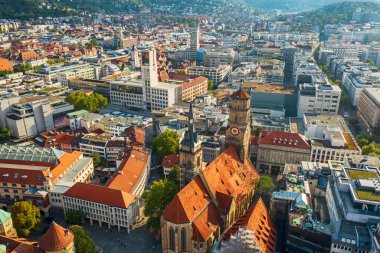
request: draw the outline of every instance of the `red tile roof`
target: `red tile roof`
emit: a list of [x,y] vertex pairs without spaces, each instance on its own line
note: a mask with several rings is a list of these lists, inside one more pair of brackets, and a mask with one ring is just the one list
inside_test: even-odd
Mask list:
[[23,241],[19,241],[18,239],[11,238],[1,235],[0,236],[0,244],[5,245],[6,245],[6,253],[42,253],[42,250],[39,249],[39,247],[32,245],[27,242]]
[[[239,203],[241,199],[252,191],[253,187],[252,182],[260,177],[248,158],[242,164],[239,157],[235,146],[231,146],[209,165],[177,194],[165,209],[163,215],[164,220],[179,224],[192,222],[193,230],[193,239],[201,241],[207,239],[219,224],[220,211],[229,208],[233,199]],[[213,198],[218,206],[214,206]]]
[[257,142],[259,146],[260,145],[264,144],[266,145],[270,145],[287,147],[301,149],[309,149],[311,148],[309,144],[300,134],[296,133],[277,131],[271,131],[269,132],[265,132],[260,134]]
[[125,130],[125,135],[130,141],[130,145],[133,146],[144,146],[145,144],[145,133],[144,129],[139,127],[132,126],[126,129]]
[[43,250],[47,252],[50,252],[63,250],[68,246],[74,241],[74,237],[73,233],[69,230],[61,226],[54,222],[53,222],[45,234],[41,237],[39,246]]
[[0,56],[0,71],[13,71],[13,67],[11,62],[4,58],[1,58]]
[[169,154],[171,155],[167,155],[163,158],[162,165],[162,166],[167,167],[174,167],[174,166],[179,164],[179,162],[180,156],[177,154]]
[[236,222],[236,223],[232,225],[230,229],[224,234],[223,240],[229,240],[231,235],[236,233],[240,227],[245,227],[250,230],[254,231],[257,244],[261,247],[262,251],[266,253],[274,253],[276,246],[276,231],[275,227],[273,223],[270,219],[269,213],[264,203],[261,198]]
[[211,199],[207,192],[206,188],[203,183],[199,175],[198,175],[188,184],[179,192],[176,195],[173,199],[165,209],[163,215],[164,219],[168,221],[172,222],[176,224],[188,223],[193,221],[197,216],[211,201]]
[[211,202],[192,223],[193,233],[192,240],[198,242],[205,242],[215,230],[216,230],[220,223],[220,214],[217,208],[214,203]]
[[124,191],[128,193],[132,193],[134,188],[141,177],[145,169],[147,169],[148,164],[149,160],[149,154],[147,150],[143,148],[139,147],[134,147],[129,150],[126,157],[122,162],[119,167],[119,173],[121,174],[116,174],[110,181],[107,185],[108,188]]
[[24,51],[20,53],[20,58],[19,60],[24,62],[32,59],[37,59],[39,58],[38,54],[34,51],[30,50],[32,51]]
[[182,84],[182,89],[187,89],[191,87],[195,86],[199,84],[207,82],[208,79],[205,77],[201,76],[196,78],[183,83]]
[[240,87],[239,90],[232,94],[230,97],[236,99],[248,99],[252,97],[245,91],[245,90]]
[[237,153],[236,147],[232,145],[213,161],[208,165],[206,169],[202,171],[202,175],[207,183],[212,195],[216,198],[219,207],[229,208],[229,204],[231,203],[231,197],[233,197],[237,203],[253,189],[252,182],[260,177],[259,175],[247,157],[243,164]]
[[129,193],[123,191],[95,185],[82,183],[77,183],[64,193],[64,195],[70,197],[84,200],[102,204],[126,209],[134,202],[135,196]]

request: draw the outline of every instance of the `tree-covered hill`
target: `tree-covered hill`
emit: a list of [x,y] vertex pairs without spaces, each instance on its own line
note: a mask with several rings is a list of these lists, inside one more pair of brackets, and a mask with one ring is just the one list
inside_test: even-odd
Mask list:
[[106,13],[110,14],[121,13],[135,13],[144,10],[148,10],[153,13],[180,14],[199,14],[203,15],[214,14],[227,13],[240,8],[245,9],[252,8],[239,0],[153,0],[2,0],[0,3],[0,18],[11,19],[26,19],[50,16],[54,17],[65,16],[84,12],[93,13]]
[[[285,11],[293,12],[297,12],[314,9],[320,8],[327,5],[341,2],[346,1],[362,1],[360,0],[243,0],[248,4],[254,7],[266,10],[270,10],[277,9]],[[372,0],[372,2],[380,3],[380,0]]]
[[364,10],[374,12],[380,12],[380,4],[375,3],[371,2],[343,2],[341,3],[333,4],[325,6],[321,8],[307,12],[298,14],[292,17],[297,17],[302,16],[302,24],[320,25],[322,27],[327,24],[345,24],[351,22],[352,16],[356,9],[360,7]]

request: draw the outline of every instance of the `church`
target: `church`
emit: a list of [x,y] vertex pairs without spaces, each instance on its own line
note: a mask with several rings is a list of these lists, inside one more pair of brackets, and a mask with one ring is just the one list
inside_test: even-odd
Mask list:
[[182,188],[176,195],[166,208],[161,218],[162,252],[210,252],[213,244],[220,236],[242,217],[246,214],[251,204],[254,194],[254,181],[260,178],[259,174],[255,169],[249,158],[249,143],[251,136],[250,107],[251,96],[241,88],[231,95],[230,111],[228,127],[226,131],[226,144],[225,151],[206,167],[202,163],[201,143],[194,129],[193,107],[190,105],[189,118],[189,127],[180,146],[180,160]]

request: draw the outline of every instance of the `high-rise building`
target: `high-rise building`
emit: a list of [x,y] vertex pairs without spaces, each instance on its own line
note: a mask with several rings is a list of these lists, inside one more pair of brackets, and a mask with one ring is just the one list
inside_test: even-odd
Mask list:
[[200,39],[200,28],[198,24],[197,26],[191,33],[191,35],[190,40],[191,38],[190,50],[189,59],[192,60],[197,60],[198,56],[198,52],[200,45],[199,41]]
[[295,69],[296,58],[296,54],[298,51],[298,49],[293,47],[287,47],[289,48],[285,48],[282,50],[284,61],[285,61],[284,78],[284,84],[287,85],[294,85],[294,77],[293,77]]

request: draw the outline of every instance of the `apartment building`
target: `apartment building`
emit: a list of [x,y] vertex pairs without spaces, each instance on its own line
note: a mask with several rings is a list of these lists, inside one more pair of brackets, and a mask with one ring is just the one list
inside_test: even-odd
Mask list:
[[0,179],[1,183],[0,190],[0,198],[4,200],[2,203],[13,203],[14,201],[23,200],[31,201],[34,205],[45,211],[49,208],[51,204],[48,193],[53,189],[56,184],[60,184],[61,178],[70,178],[70,183],[81,182],[88,182],[93,176],[94,169],[92,159],[84,157],[83,153],[76,151],[68,153],[52,148],[28,147],[10,146],[4,145],[0,147],[1,172]]
[[379,126],[380,120],[380,88],[366,88],[360,93],[359,97],[357,109],[357,117],[360,123],[367,131],[371,132]]
[[232,66],[230,65],[221,65],[217,67],[208,67],[198,66],[190,67],[188,70],[188,74],[191,75],[201,76],[205,76],[210,79],[216,84],[218,84],[226,80],[228,75],[228,74],[232,72]]
[[182,100],[185,101],[191,101],[198,97],[199,97],[206,94],[208,90],[208,79],[204,77],[200,76],[202,77],[196,77],[195,79],[191,79],[181,84],[182,86]]

